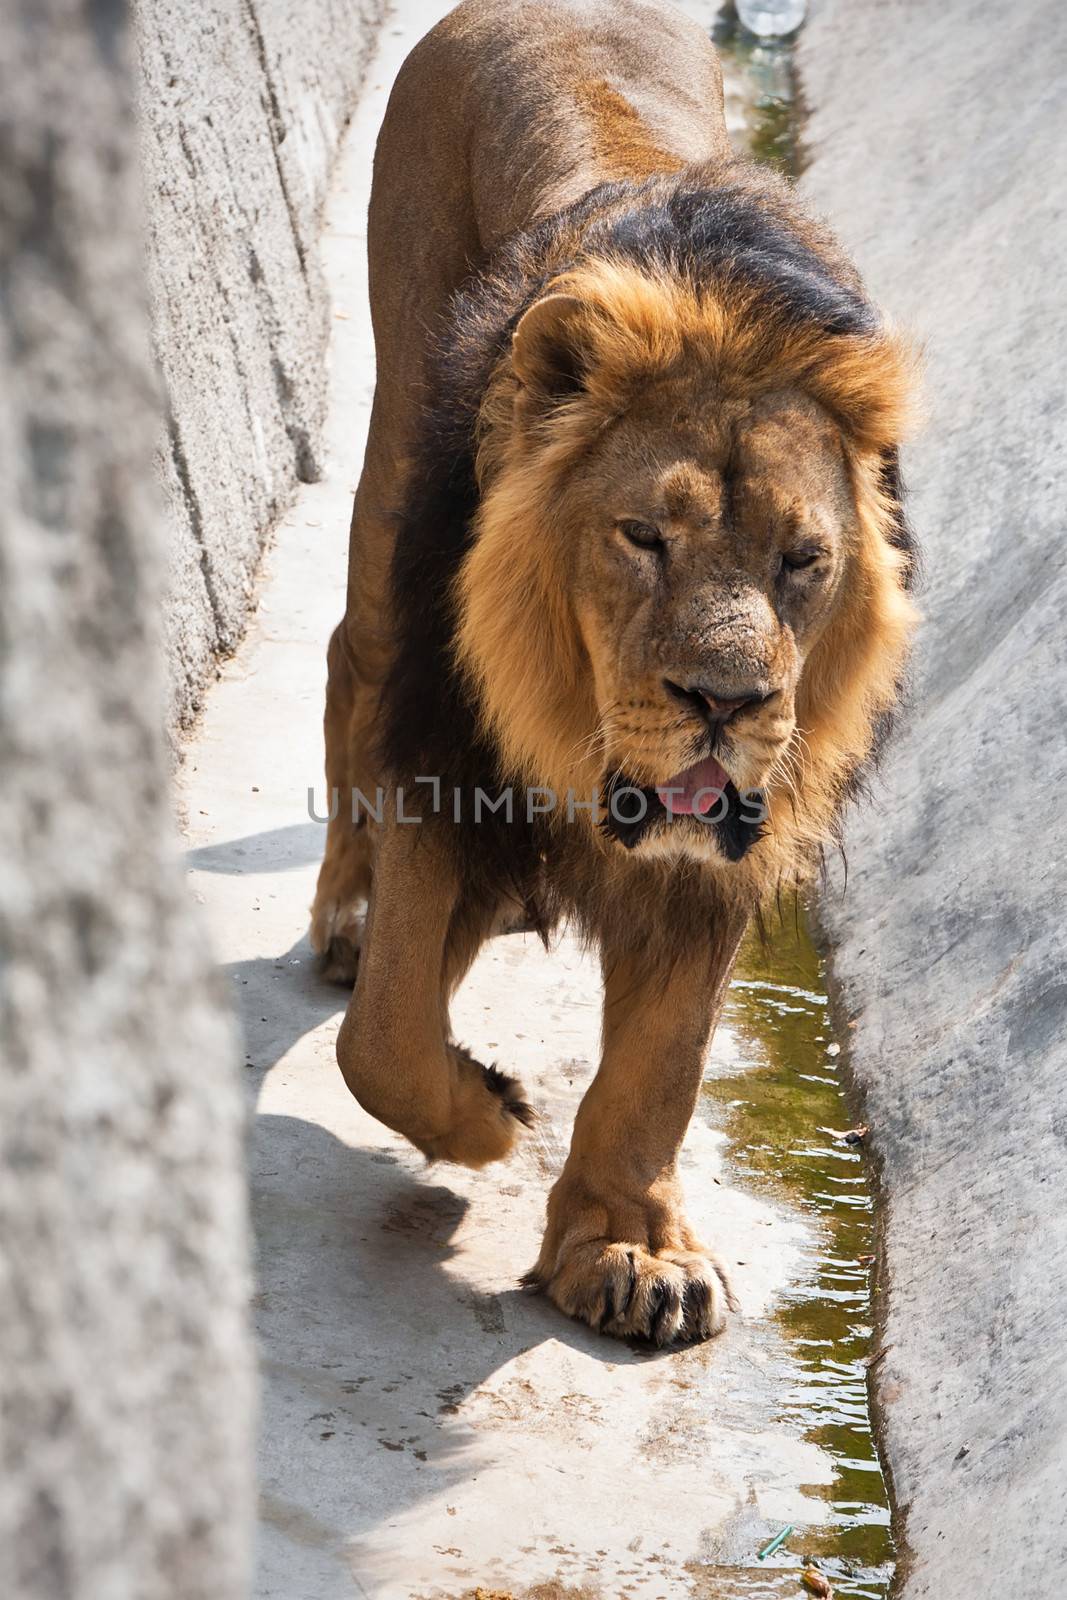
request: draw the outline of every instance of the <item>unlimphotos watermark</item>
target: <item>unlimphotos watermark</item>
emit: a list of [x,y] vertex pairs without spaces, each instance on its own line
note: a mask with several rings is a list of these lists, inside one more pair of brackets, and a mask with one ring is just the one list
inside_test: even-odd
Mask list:
[[[517,788],[511,785],[495,789],[446,787],[439,776],[417,776],[413,781],[422,791],[414,796],[410,787],[397,786],[392,792],[379,785],[372,796],[353,786],[346,809],[354,826],[367,821],[382,823],[389,812],[400,825],[420,825],[430,816],[443,816],[455,823],[533,823],[539,818],[554,816],[572,825],[582,813],[597,823],[606,817],[623,827],[636,827],[660,812],[670,817],[685,815],[705,826],[724,822],[736,805],[736,818],[747,827],[757,827],[768,819],[768,803],[761,790],[709,787],[690,793],[682,786],[641,787],[628,781],[615,781],[586,796],[569,789],[561,796],[548,787]],[[318,809],[314,785],[307,788],[307,815],[320,825],[334,822],[341,814],[342,790],[331,787],[325,814]]]

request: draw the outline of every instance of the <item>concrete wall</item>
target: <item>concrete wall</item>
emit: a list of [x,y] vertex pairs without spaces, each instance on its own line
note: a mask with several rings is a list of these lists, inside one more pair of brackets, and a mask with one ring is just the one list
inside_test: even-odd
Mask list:
[[1010,1591],[1043,1600],[1062,1595],[1067,1554],[1067,1351],[1062,1306],[1067,1270],[1067,923],[1067,808],[1064,804],[1067,706],[1067,437],[1063,370],[1067,320],[1062,281],[1067,235],[1061,180],[1067,99],[1067,11],[1055,0],[991,7],[982,0],[943,0],[935,5],[878,0],[821,0],[802,38],[801,61],[810,118],[807,187],[855,250],[874,290],[926,342],[928,423],[906,460],[929,571],[914,701],[874,804],[850,823],[848,894],[836,887],[823,904],[844,1005],[853,1019],[852,1056],[886,1197],[887,1308],[875,1389],[910,1561],[903,1595],[953,1600]]
[[171,724],[187,724],[195,714],[219,653],[231,651],[243,630],[263,543],[298,479],[315,479],[321,469],[319,435],[325,397],[324,360],[329,311],[315,249],[319,212],[337,143],[358,92],[384,0],[135,0],[142,67],[142,109],[154,343],[168,398],[168,424],[158,447],[171,524],[169,592],[164,616],[172,695]]
[[236,1600],[246,1586],[251,1503],[251,1394],[241,1110],[232,1032],[175,856],[162,729],[163,681],[156,627],[166,533],[152,467],[161,399],[151,360],[139,217],[131,62],[122,8],[103,0],[37,0],[5,11],[0,36],[0,542],[0,1588],[7,1600]]

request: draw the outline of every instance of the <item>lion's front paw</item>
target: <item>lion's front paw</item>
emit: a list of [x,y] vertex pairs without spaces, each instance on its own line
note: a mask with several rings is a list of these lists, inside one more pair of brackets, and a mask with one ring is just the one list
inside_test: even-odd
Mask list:
[[589,1241],[560,1252],[555,1269],[548,1275],[536,1267],[525,1281],[541,1287],[562,1311],[616,1337],[639,1337],[657,1346],[706,1340],[718,1334],[724,1326],[726,1309],[735,1305],[722,1269],[714,1257],[699,1250],[666,1249],[654,1254],[640,1245],[602,1239]]
[[594,1182],[582,1162],[562,1175],[550,1196],[547,1227],[538,1263],[526,1281],[542,1288],[560,1309],[601,1331],[619,1337],[638,1337],[657,1346],[710,1339],[724,1328],[726,1310],[737,1308],[721,1262],[696,1239],[685,1218],[676,1175],[667,1173],[655,1186],[628,1191],[620,1167],[610,1168]]
[[476,1168],[506,1157],[512,1151],[520,1127],[531,1127],[535,1115],[525,1100],[521,1084],[495,1067],[482,1065],[460,1047],[453,1045],[450,1049],[451,1090],[449,1127],[428,1137],[420,1137],[413,1140],[430,1161],[445,1160]]

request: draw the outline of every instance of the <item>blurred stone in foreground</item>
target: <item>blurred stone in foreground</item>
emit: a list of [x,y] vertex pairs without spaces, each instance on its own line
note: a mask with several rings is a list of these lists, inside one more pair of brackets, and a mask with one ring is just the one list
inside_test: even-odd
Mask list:
[[122,7],[107,0],[33,0],[0,19],[0,802],[0,1563],[4,1600],[229,1600],[245,1591],[250,1498],[250,1360],[245,1328],[246,1250],[239,1099],[232,1037],[171,847],[157,638],[162,524],[151,464],[162,408],[149,357],[128,34]]

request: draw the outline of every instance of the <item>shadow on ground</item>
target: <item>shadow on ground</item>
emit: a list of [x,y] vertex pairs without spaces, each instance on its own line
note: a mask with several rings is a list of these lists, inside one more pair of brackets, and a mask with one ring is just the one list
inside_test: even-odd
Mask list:
[[262,1091],[264,1079],[300,1040],[346,1009],[351,990],[323,980],[319,974],[317,960],[305,933],[277,956],[259,957],[228,964],[222,969],[232,987],[245,1045],[247,1070],[254,1076],[257,1093]]
[[318,862],[322,857],[325,839],[325,827],[314,820],[247,835],[188,850],[184,856],[188,869],[233,876],[239,876],[251,872],[291,871]]
[[[372,1591],[391,1580],[402,1551],[391,1543],[389,1529],[432,1496],[461,1508],[482,1470],[514,1450],[518,1473],[531,1436],[547,1426],[565,1442],[565,1420],[517,1373],[499,1386],[486,1381],[542,1344],[558,1344],[557,1366],[567,1351],[613,1369],[665,1359],[600,1337],[560,1315],[542,1298],[506,1281],[490,1292],[473,1286],[459,1257],[471,1248],[471,1203],[411,1156],[380,1148],[351,1146],[310,1121],[267,1114],[257,1117],[252,1195],[257,1264],[256,1325],[263,1353],[264,1512],[268,1566],[272,1540],[282,1542],[277,1568],[292,1584],[295,1562],[319,1595],[330,1591],[324,1562],[349,1584],[358,1572]],[[473,1181],[514,1191],[523,1180],[544,1181],[520,1168]],[[514,1243],[493,1244],[491,1230],[486,1242],[502,1268],[516,1260]]]

